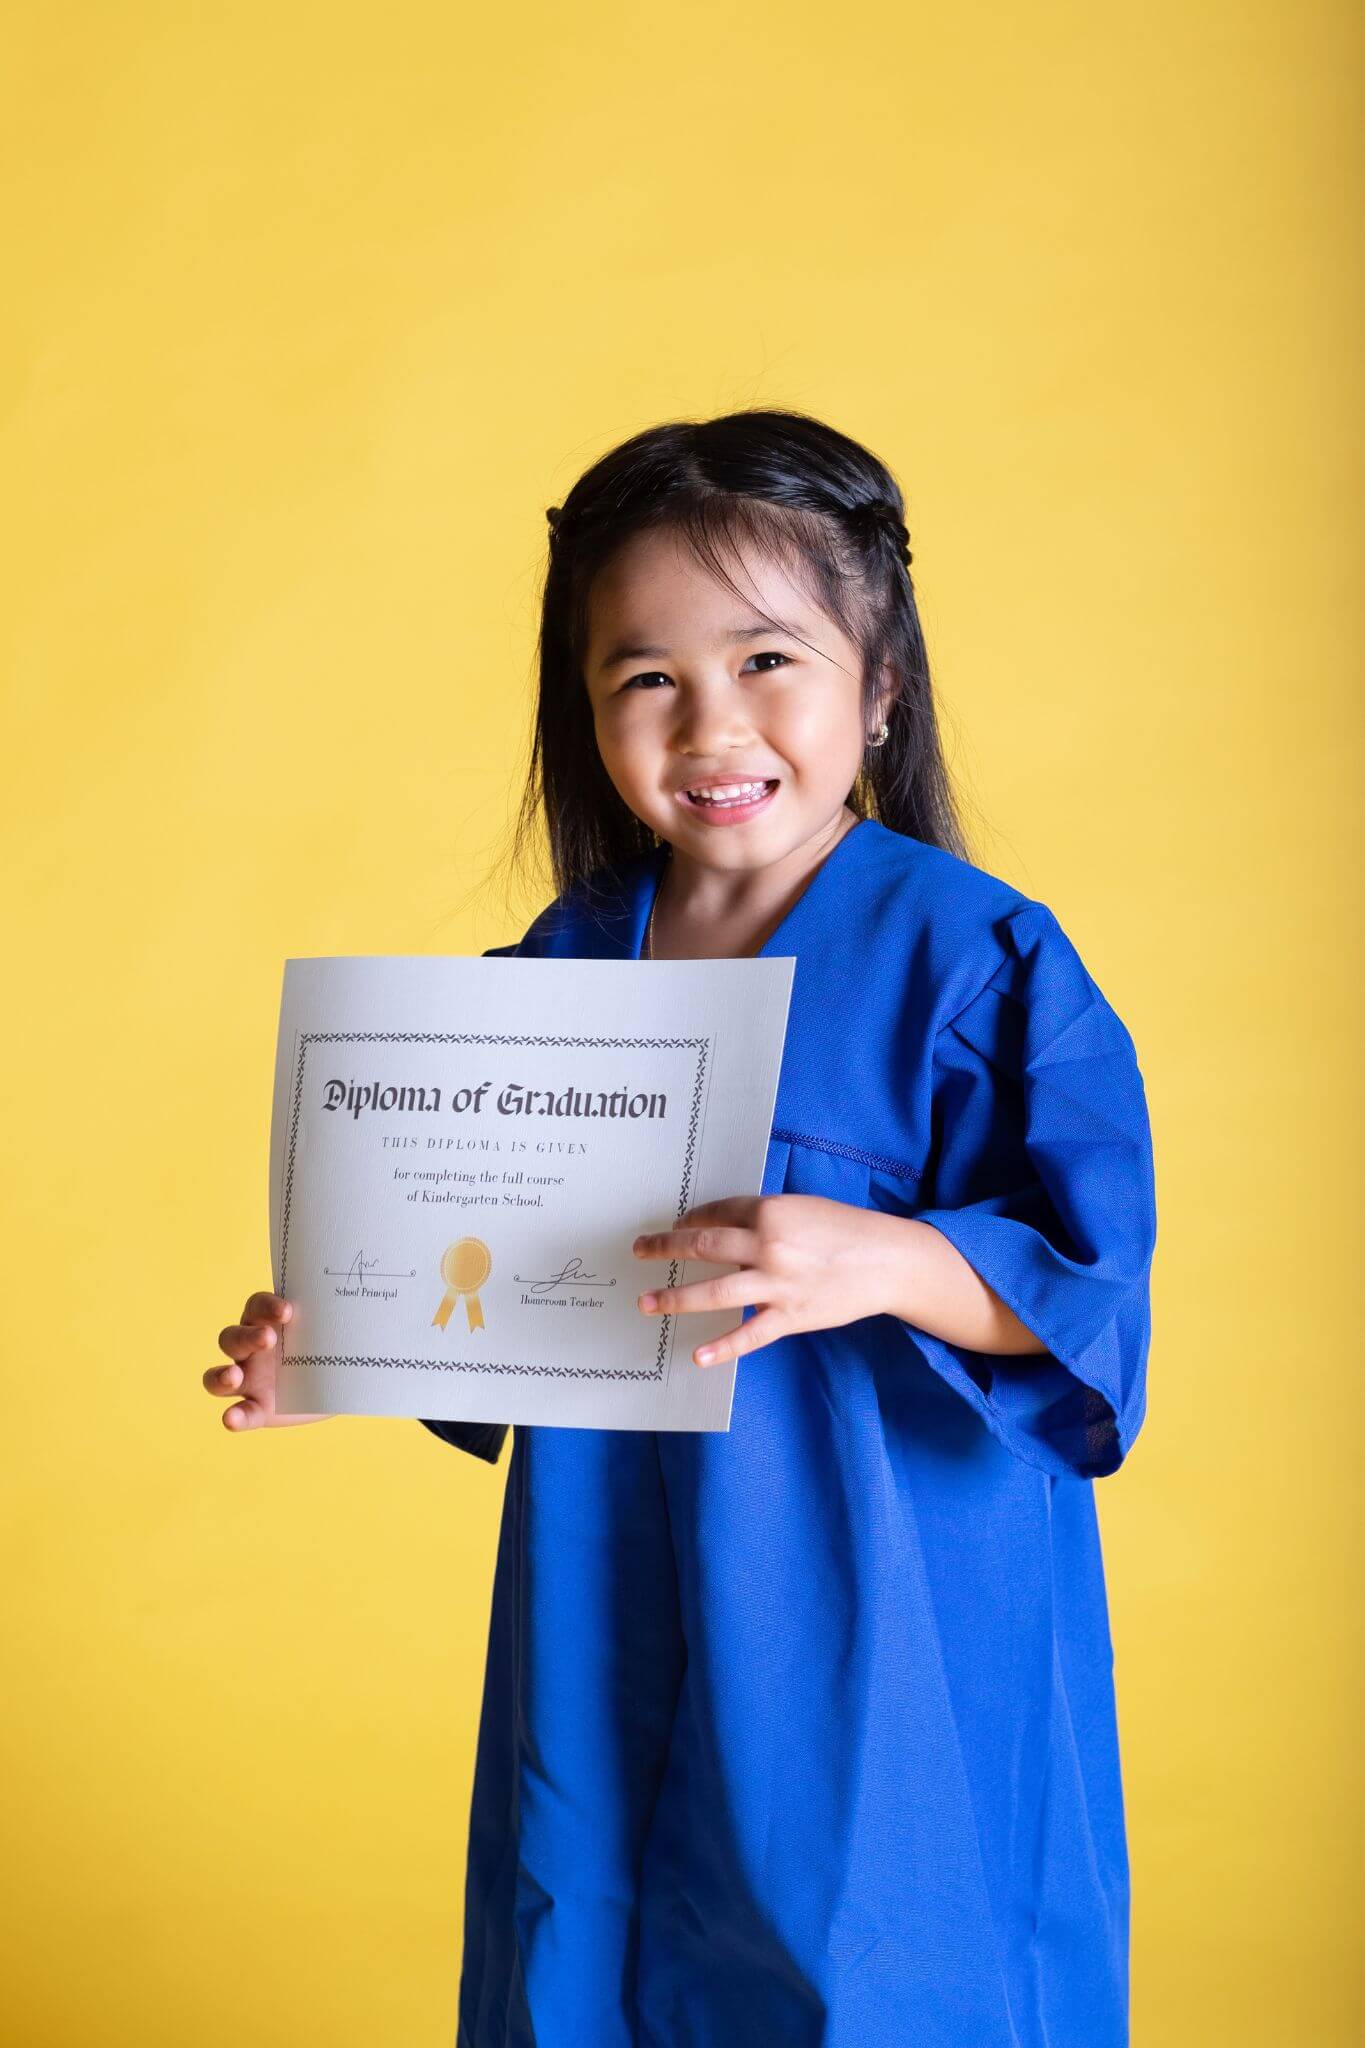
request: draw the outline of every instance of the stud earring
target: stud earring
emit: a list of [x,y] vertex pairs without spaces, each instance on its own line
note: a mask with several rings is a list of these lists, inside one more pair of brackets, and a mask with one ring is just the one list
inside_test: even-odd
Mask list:
[[867,742],[868,747],[879,747],[884,744],[889,736],[889,724],[883,720],[875,736],[869,735]]

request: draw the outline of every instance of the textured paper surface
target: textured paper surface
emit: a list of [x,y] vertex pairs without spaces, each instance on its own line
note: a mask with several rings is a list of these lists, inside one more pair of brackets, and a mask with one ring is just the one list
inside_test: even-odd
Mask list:
[[398,957],[292,960],[285,965],[272,1126],[270,1200],[274,1287],[296,1305],[280,1351],[277,1402],[281,1413],[324,1411],[605,1428],[727,1430],[736,1362],[699,1368],[691,1352],[739,1323],[741,1308],[647,1315],[636,1306],[640,1292],[734,1271],[734,1266],[636,1259],[630,1247],[638,1232],[668,1230],[686,1209],[721,1196],[760,1193],[795,967],[793,958],[669,962]]

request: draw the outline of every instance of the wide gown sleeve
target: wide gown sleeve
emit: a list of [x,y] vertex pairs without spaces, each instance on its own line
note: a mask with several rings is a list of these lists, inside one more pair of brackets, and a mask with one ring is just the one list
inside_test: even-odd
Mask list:
[[[447,1443],[491,1463],[497,1462],[511,1425],[483,1422],[467,1422],[418,1418],[425,1427]],[[509,956],[517,954],[518,946],[510,946],[486,948],[481,957]]]
[[505,1424],[466,1422],[420,1418],[423,1426],[454,1447],[462,1449],[490,1463],[497,1463],[510,1425]]
[[1144,1419],[1150,1326],[1149,1274],[1157,1235],[1153,1159],[1145,1091],[1132,1040],[1049,909],[1031,902],[1002,921],[1007,953],[984,988],[937,1032],[933,1066],[933,1144],[916,1217],[940,1231],[1047,1348],[1045,1354],[981,1354],[901,1324],[930,1364],[973,1405],[999,1440],[1020,1458],[1057,1476],[1101,1477],[1121,1465]]

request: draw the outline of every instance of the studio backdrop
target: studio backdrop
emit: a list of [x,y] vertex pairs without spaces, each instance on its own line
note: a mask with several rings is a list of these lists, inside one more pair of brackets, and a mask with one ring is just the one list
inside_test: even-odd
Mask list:
[[200,1382],[248,1290],[269,1285],[266,1166],[276,1010],[287,955],[477,951],[516,940],[552,889],[505,859],[526,767],[546,508],[599,452],[646,424],[761,404],[810,410],[872,446],[903,484],[944,735],[979,863],[1052,906],[1136,1040],[1153,1117],[1160,1221],[1147,1423],[1126,1465],[1095,1488],[1106,1550],[1133,1881],[1133,2016],[1137,2048],[1342,2048],[1357,2039],[1359,1211],[1361,13],[1331,0],[1099,5],[557,7],[56,5],[13,28],[4,82],[3,686],[5,691],[4,1312],[4,2040],[18,2048],[368,2048],[452,2041],[467,1817],[498,1512],[508,1467],[458,1456],[414,1422],[360,1419],[233,1437]]

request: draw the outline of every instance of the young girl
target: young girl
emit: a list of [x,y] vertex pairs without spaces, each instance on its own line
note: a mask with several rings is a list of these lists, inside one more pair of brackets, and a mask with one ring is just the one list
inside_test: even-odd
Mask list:
[[[794,955],[794,985],[762,1195],[712,1201],[638,1242],[644,1316],[731,1309],[735,1326],[695,1362],[740,1361],[726,1434],[517,1427],[505,1491],[471,1816],[458,2048],[1120,2048],[1127,2038],[1128,1875],[1107,1608],[1091,1481],[1118,1468],[1143,1420],[1155,1201],[1145,1093],[1131,1038],[1048,909],[966,859],[941,754],[898,488],[870,452],[809,416],[757,411],[639,434],[589,469],[551,519],[536,742],[522,828],[543,808],[560,894],[503,955],[633,959]],[[232,1363],[204,1375],[234,1430],[278,1422],[271,1361],[287,1303],[256,1294],[219,1342]],[[448,1443],[496,1461],[505,1425],[426,1424]],[[728,1269],[672,1286],[680,1262]]]

